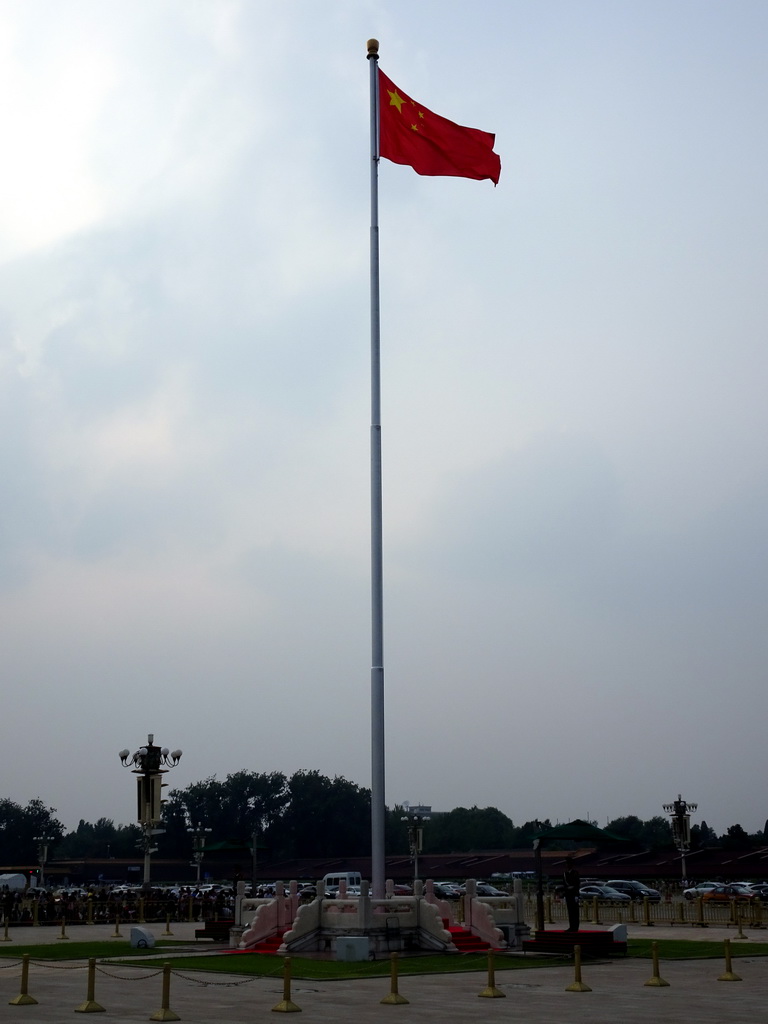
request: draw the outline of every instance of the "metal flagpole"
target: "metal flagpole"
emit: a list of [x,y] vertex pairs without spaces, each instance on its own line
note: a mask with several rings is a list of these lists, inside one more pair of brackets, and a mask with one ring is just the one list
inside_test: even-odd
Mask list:
[[384,673],[383,662],[383,572],[382,511],[380,338],[379,245],[378,214],[379,110],[378,93],[378,41],[372,38],[367,44],[370,73],[371,202],[370,257],[371,335],[371,419],[370,438],[371,460],[371,610],[372,620],[371,715],[371,745],[372,767],[371,802],[371,839],[372,847],[371,874],[372,894],[374,898],[383,898],[385,883],[385,842],[384,837],[385,815]]

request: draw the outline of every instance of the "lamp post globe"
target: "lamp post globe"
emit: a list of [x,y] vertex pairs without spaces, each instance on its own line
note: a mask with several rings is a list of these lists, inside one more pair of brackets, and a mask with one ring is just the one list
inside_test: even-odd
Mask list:
[[121,763],[137,776],[137,819],[142,831],[142,839],[139,844],[144,850],[144,864],[143,885],[148,888],[150,881],[150,862],[151,854],[156,851],[152,844],[153,837],[164,832],[161,826],[163,776],[169,769],[178,765],[183,753],[179,748],[171,753],[167,747],[159,747],[154,744],[154,735],[149,733],[147,742],[131,754],[128,748],[121,750],[118,755]]

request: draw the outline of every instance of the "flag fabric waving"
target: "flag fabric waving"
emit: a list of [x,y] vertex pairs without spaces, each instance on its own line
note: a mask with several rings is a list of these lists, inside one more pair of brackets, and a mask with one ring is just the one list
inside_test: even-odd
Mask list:
[[500,158],[493,150],[496,135],[459,125],[430,111],[413,100],[395,86],[379,68],[379,155],[394,162],[411,166],[418,174],[432,176],[458,176],[480,180],[489,178],[498,185],[501,168]]

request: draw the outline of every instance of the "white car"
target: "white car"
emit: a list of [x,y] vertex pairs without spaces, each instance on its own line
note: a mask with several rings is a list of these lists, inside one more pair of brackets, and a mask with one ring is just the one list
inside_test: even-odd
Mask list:
[[717,888],[720,883],[710,882],[703,882],[696,886],[683,890],[683,897],[688,900],[692,900],[697,898],[705,893]]

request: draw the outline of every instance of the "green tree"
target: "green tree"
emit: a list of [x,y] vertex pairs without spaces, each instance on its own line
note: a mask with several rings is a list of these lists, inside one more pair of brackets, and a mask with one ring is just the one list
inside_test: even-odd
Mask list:
[[53,840],[49,845],[49,858],[64,832],[64,827],[54,816],[56,809],[46,807],[40,798],[34,798],[24,807],[8,799],[0,799],[0,863],[8,865],[36,864],[38,859],[38,845],[35,838],[44,836]]
[[[459,807],[447,812],[433,814],[423,830],[424,852],[433,853],[464,852],[472,850],[498,850],[512,848],[516,829],[511,819],[494,807],[481,808],[474,806],[470,808]],[[407,832],[405,824],[401,823],[400,830],[402,834],[400,848],[407,847]]]
[[672,828],[669,820],[659,815],[651,818],[644,822],[643,840],[646,846],[652,849],[662,849],[671,845],[673,841]]
[[76,829],[65,836],[57,846],[56,857],[62,859],[87,858],[132,857],[136,856],[137,846],[141,838],[141,831],[138,825],[115,825],[111,819],[101,818],[92,824],[81,819]]
[[616,834],[627,840],[635,842],[639,844],[643,842],[644,830],[644,823],[639,817],[632,815],[615,818],[606,825],[606,830]]
[[536,819],[525,822],[523,825],[516,829],[513,839],[513,848],[522,849],[527,849],[532,847],[534,840],[538,834],[553,827],[549,818],[542,820]]
[[752,845],[751,838],[744,828],[738,823],[728,827],[725,834],[722,838],[722,844],[725,849],[737,849],[746,847]]
[[611,820],[606,827],[608,831],[613,832],[634,843],[638,846],[651,849],[660,849],[670,845],[672,841],[672,831],[669,821],[661,816],[655,816],[645,822],[634,815],[630,815]]
[[370,790],[360,787],[340,776],[331,779],[314,770],[296,772],[288,781],[288,805],[275,830],[273,855],[276,859],[302,857],[329,857],[364,854],[370,852],[370,827],[371,803]]
[[159,836],[159,845],[165,854],[171,856],[185,856],[190,853],[192,844],[187,829],[198,825],[211,829],[211,840],[249,843],[254,832],[265,838],[268,843],[277,823],[285,813],[289,798],[285,775],[279,772],[261,773],[238,771],[220,781],[214,776],[190,785],[185,790],[173,790],[163,808],[163,822],[167,834]]

